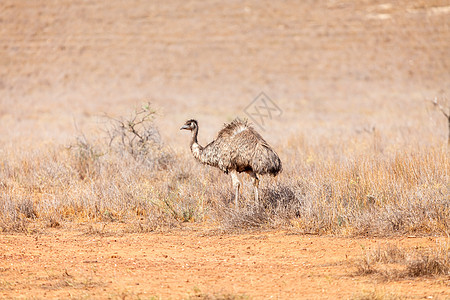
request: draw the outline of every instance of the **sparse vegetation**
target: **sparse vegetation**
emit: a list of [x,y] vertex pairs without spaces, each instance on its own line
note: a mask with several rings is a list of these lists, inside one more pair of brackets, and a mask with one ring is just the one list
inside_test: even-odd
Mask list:
[[377,290],[374,290],[370,291],[364,291],[352,298],[350,299],[357,300],[398,300],[403,299],[403,298],[393,293]]
[[438,100],[437,96],[433,101],[431,101],[435,109],[439,110],[446,119],[447,120],[448,132],[448,144],[450,147],[450,105],[444,106],[446,105],[441,104],[441,102],[445,102],[450,103],[450,102],[445,100],[445,98],[439,101]]
[[[249,299],[449,299],[448,252],[435,242],[449,242],[450,102],[450,2],[441,0],[359,1],[132,1],[28,1],[6,0],[0,2],[0,125],[0,299],[243,299],[247,294]],[[235,209],[230,177],[217,169],[199,164],[188,150],[189,134],[178,131],[184,120],[196,117],[202,127],[198,142],[203,146],[214,139],[222,124],[237,118],[248,118],[280,157],[284,170],[276,177],[260,176],[259,204],[255,204],[248,174],[242,174],[239,206]],[[153,106],[138,104],[144,99],[151,99]],[[386,248],[371,250],[388,241]],[[354,275],[360,263],[360,275]]]
[[450,247],[447,245],[443,245],[435,249],[431,249],[427,251],[420,252],[408,262],[407,269],[407,275],[411,277],[428,276],[450,275]]
[[202,292],[199,288],[194,288],[194,293],[187,298],[185,299],[188,300],[246,300],[250,298],[244,295],[240,295],[227,293],[223,294],[216,294],[206,293]]
[[[128,231],[142,232],[175,227],[185,222],[210,222],[219,226],[220,230],[241,230],[247,228],[289,228],[296,231],[319,234],[366,235],[417,234],[449,234],[450,206],[448,199],[449,163],[446,145],[438,145],[412,150],[399,149],[380,153],[375,146],[367,155],[349,154],[343,147],[338,157],[325,145],[310,148],[289,139],[280,154],[287,163],[281,178],[264,177],[261,186],[261,202],[257,204],[247,197],[238,209],[232,208],[228,177],[217,170],[200,165],[186,153],[176,153],[165,147],[152,123],[154,112],[146,105],[128,120],[114,119],[108,137],[88,137],[81,135],[69,149],[57,148],[45,153],[4,158],[2,165],[0,226],[2,231],[25,231],[29,224],[39,222],[50,227],[70,222],[123,222],[129,226]],[[245,181],[243,197],[249,193],[249,183]]]
[[107,117],[110,125],[106,130],[108,136],[107,141],[109,150],[126,159],[126,156],[129,155],[139,163],[144,164],[149,167],[155,169],[166,169],[172,161],[170,150],[164,147],[159,131],[153,122],[156,115],[156,110],[152,109],[150,103],[146,103],[139,109],[135,110],[133,114],[128,118],[121,117],[117,118]]
[[394,245],[390,244],[379,246],[373,250],[366,251],[363,259],[358,262],[358,275],[377,275],[384,279],[398,279],[412,277],[450,275],[450,246],[446,243],[441,243],[434,248],[424,249],[401,249]]

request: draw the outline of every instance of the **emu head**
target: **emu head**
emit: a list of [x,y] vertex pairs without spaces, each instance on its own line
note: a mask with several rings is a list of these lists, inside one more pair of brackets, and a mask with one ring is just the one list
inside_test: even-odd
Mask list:
[[195,129],[196,128],[198,128],[198,122],[196,120],[192,119],[191,119],[187,121],[186,121],[184,125],[180,128],[180,130],[184,129],[188,130],[192,130],[191,131]]

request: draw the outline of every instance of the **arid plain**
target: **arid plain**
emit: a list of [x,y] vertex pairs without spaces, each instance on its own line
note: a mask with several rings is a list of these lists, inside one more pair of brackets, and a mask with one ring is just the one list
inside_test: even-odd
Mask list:
[[[450,235],[448,123],[440,108],[448,113],[450,84],[450,1],[171,1],[1,1],[0,5],[0,296],[4,298],[259,299],[450,299]],[[261,178],[261,204],[252,203],[250,179],[243,175],[242,204],[237,210],[232,205],[231,178],[218,170],[198,164],[189,152],[189,134],[178,129],[187,119],[196,118],[200,125],[199,142],[204,145],[213,140],[224,123],[239,117],[246,118],[245,110],[262,91],[283,111],[254,125],[279,154],[284,168],[279,176]],[[131,132],[116,131],[134,117],[145,103],[150,103],[138,117],[148,114],[149,140],[136,156],[135,144],[123,145],[119,140]]]

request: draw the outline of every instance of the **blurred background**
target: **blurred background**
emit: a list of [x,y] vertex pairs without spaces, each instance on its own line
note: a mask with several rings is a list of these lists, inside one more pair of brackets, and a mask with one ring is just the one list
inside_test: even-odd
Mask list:
[[0,6],[0,140],[3,148],[23,149],[51,144],[69,144],[78,132],[93,134],[102,127],[103,115],[117,116],[126,115],[149,100],[158,111],[157,125],[163,138],[171,147],[188,149],[188,133],[178,131],[186,119],[197,118],[200,124],[200,144],[208,143],[223,125],[238,116],[245,117],[244,110],[262,91],[284,111],[282,117],[270,119],[263,135],[273,145],[284,145],[287,139],[306,138],[309,143],[338,140],[348,142],[377,132],[385,144],[408,144],[445,142],[447,137],[447,121],[427,100],[437,99],[444,105],[448,105],[450,85],[450,1],[441,0],[393,1],[225,1],[171,0],[167,1],[119,0],[104,1],[60,0],[56,1],[2,0]]

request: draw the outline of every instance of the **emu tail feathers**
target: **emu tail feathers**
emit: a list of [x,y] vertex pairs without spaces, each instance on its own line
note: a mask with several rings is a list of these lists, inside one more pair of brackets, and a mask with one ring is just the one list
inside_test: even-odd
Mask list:
[[258,174],[269,174],[274,176],[281,172],[282,168],[282,164],[280,159],[276,153],[266,144],[259,144],[256,148],[254,153],[253,158],[251,163],[253,171]]

